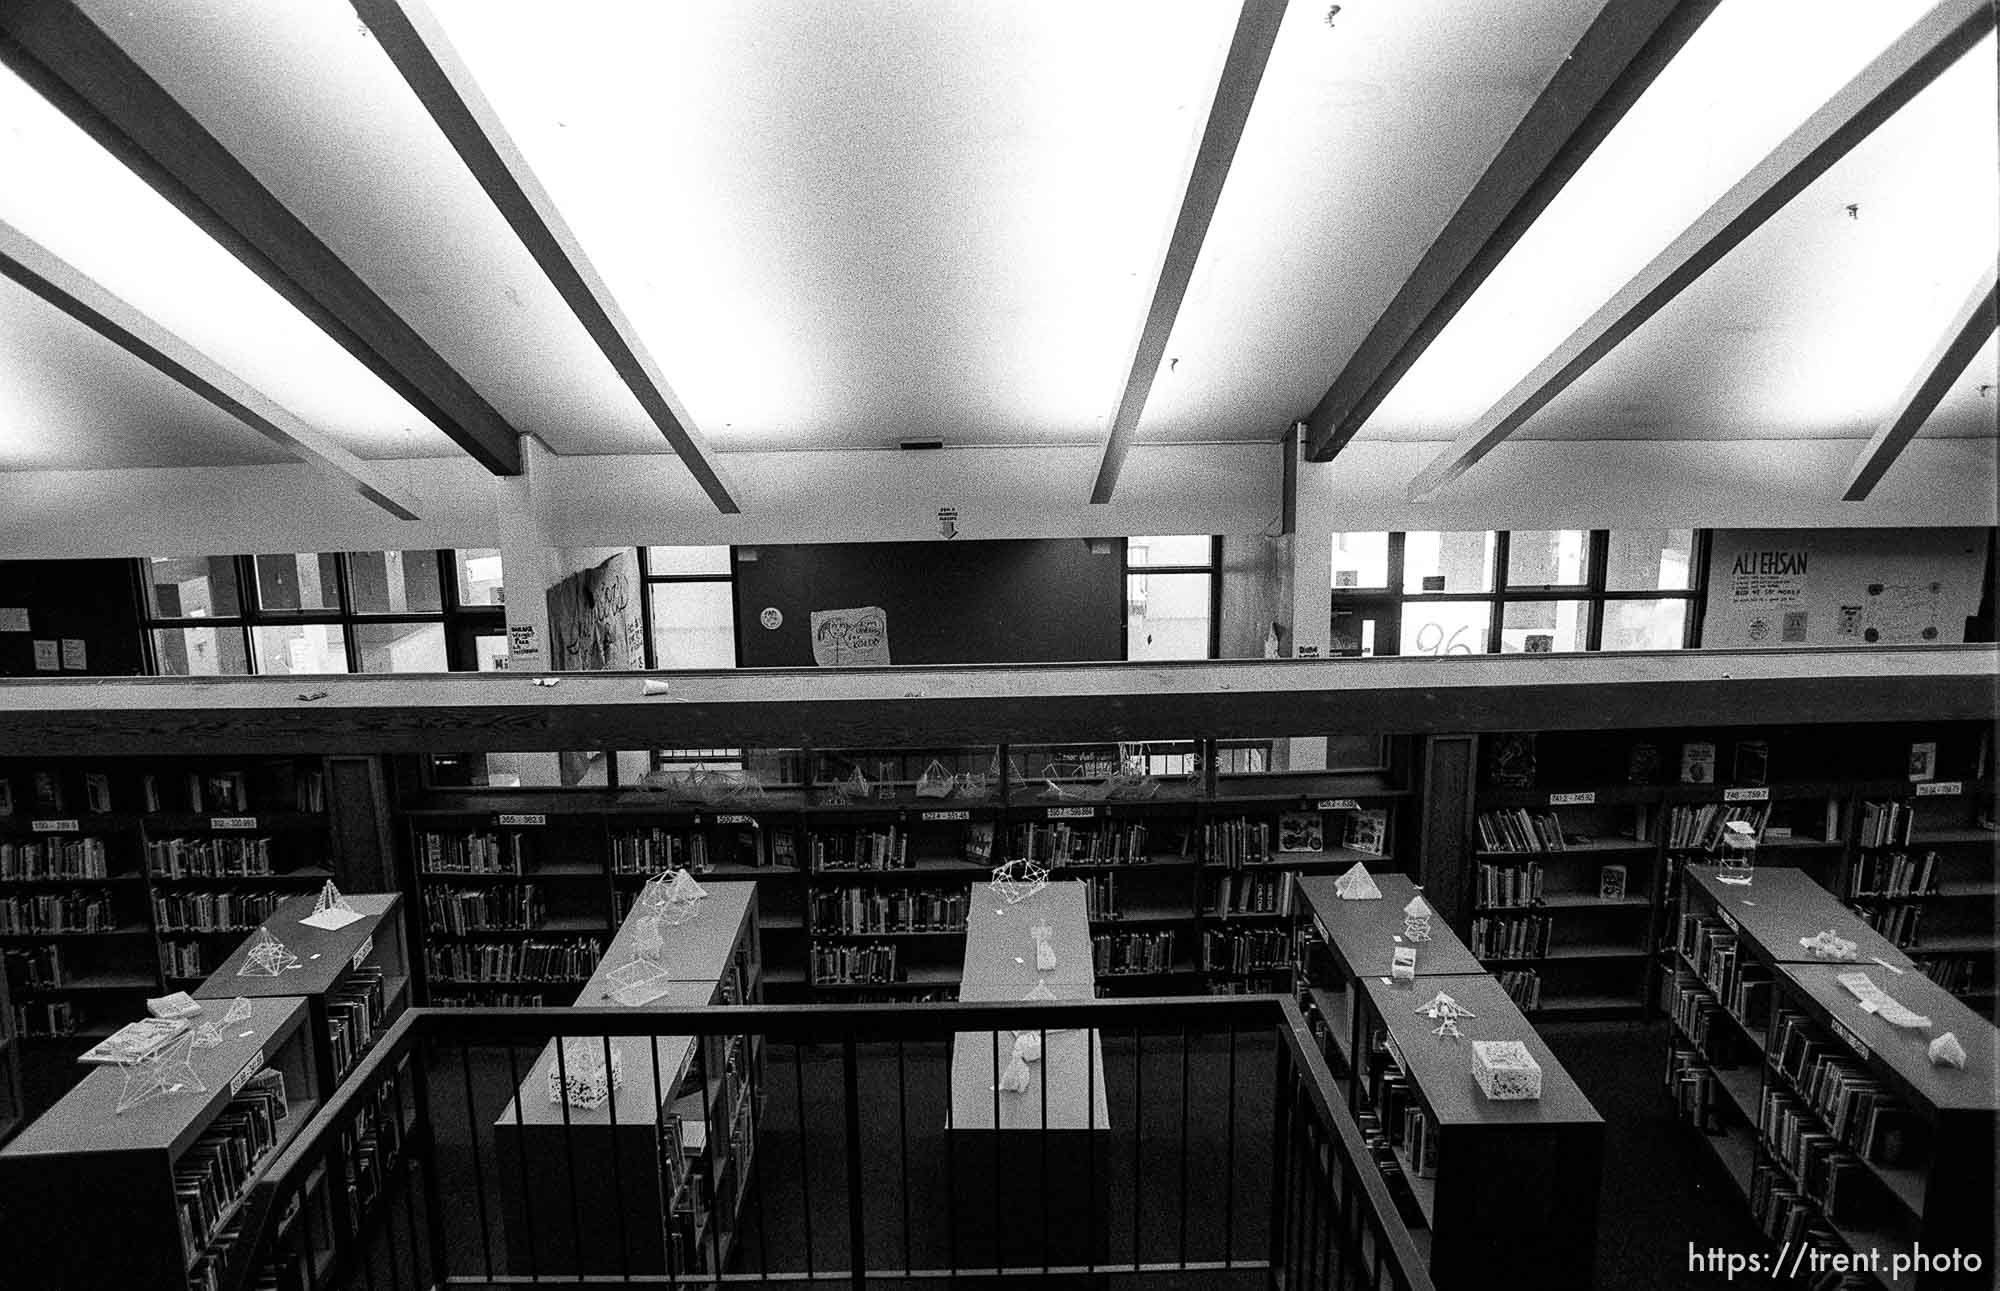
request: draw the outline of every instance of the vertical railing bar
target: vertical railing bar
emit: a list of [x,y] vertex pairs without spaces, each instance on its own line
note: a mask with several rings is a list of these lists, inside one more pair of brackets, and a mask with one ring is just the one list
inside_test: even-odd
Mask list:
[[803,1080],[803,1041],[795,1035],[792,1045],[794,1060],[796,1095],[795,1102],[796,1123],[800,1161],[800,1176],[805,1245],[805,1261],[808,1281],[814,1278],[812,1230],[812,1211],[809,1160],[807,1149]]
[[1223,1260],[1226,1267],[1234,1264],[1233,1224],[1235,1195],[1236,1157],[1236,1093],[1237,1079],[1236,1056],[1237,1024],[1232,1015],[1228,1028],[1228,1049],[1226,1111],[1225,1194],[1223,1213],[1224,1233]]
[[1274,1030],[1273,1038],[1275,1043],[1274,1068],[1272,1167],[1269,1211],[1272,1226],[1267,1238],[1269,1245],[1269,1263],[1275,1269],[1283,1269],[1284,1208],[1288,1200],[1285,1193],[1286,1155],[1290,1138],[1288,1078],[1287,1068],[1289,1056],[1284,1044],[1282,1033]]
[[1084,1033],[1087,1066],[1085,1090],[1086,1114],[1086,1164],[1087,1192],[1084,1206],[1085,1224],[1085,1263],[1090,1272],[1095,1272],[1098,1264],[1095,1228],[1099,1194],[1097,1183],[1095,1151],[1095,1087],[1097,1076],[1095,1062],[1099,1033],[1093,1029],[1085,1029]]
[[1319,1266],[1318,1279],[1321,1285],[1329,1285],[1338,1254],[1338,1238],[1337,1223],[1333,1208],[1333,1171],[1336,1165],[1337,1150],[1330,1138],[1329,1147],[1330,1156],[1328,1171],[1324,1180],[1325,1201],[1321,1208],[1321,1258]]
[[849,1221],[850,1281],[854,1291],[866,1291],[866,1269],[861,1152],[861,1131],[858,1084],[858,1064],[855,1039],[851,1033],[844,1037],[842,1048]]
[[1298,1269],[1302,1279],[1305,1250],[1305,1218],[1309,1208],[1304,1185],[1305,1173],[1308,1165],[1306,1138],[1311,1128],[1312,1108],[1301,1082],[1295,1081],[1287,1095],[1293,1102],[1293,1119],[1305,1132],[1294,1132],[1291,1154],[1290,1196],[1288,1227],[1290,1238],[1289,1265]]
[[475,1113],[475,1102],[469,1056],[470,1041],[462,1041],[460,1045],[464,1097],[475,1184],[474,1190],[480,1222],[482,1259],[487,1279],[492,1280],[494,1272],[491,1248],[491,1229],[486,1197],[485,1179],[478,1141],[478,1129]]
[[991,1089],[992,1109],[992,1161],[993,1211],[991,1215],[992,1252],[996,1274],[1003,1268],[1002,1239],[1006,1227],[999,1220],[1001,1199],[1004,1195],[1001,1176],[1000,1145],[1001,1140],[999,1034],[997,1030],[990,1033],[993,1068],[993,1081]]
[[1320,1233],[1318,1220],[1321,1210],[1319,1202],[1319,1172],[1317,1166],[1317,1152],[1310,1143],[1305,1145],[1304,1176],[1302,1191],[1305,1212],[1301,1226],[1302,1256],[1302,1274],[1309,1279],[1318,1266]]
[[[957,1177],[955,1166],[956,1141],[963,1128],[957,1120],[956,1089],[953,1079],[955,1061],[946,1064],[945,1104],[947,1108],[947,1131],[945,1139],[946,1172],[945,1193],[947,1226],[946,1231],[948,1268],[952,1281],[956,1280],[958,1267],[957,1246],[956,1204],[955,1200]],[[956,1044],[954,1040],[952,1057],[954,1061]]]
[[896,1043],[898,1086],[898,1119],[901,1192],[903,1272],[907,1275],[913,1268],[911,1222],[906,1094],[907,1081],[904,1040],[898,1035]]
[[572,1251],[576,1264],[575,1280],[580,1283],[585,1280],[583,1255],[585,1248],[582,1232],[580,1200],[578,1196],[577,1169],[569,1103],[564,1037],[557,1036],[554,1045],[560,1095],[559,1106],[563,1128],[564,1154],[569,1176],[569,1196],[573,1241]]
[[[428,1163],[419,1164],[413,1159],[409,1143],[401,1137],[401,1101],[399,1096],[391,1113],[396,1119],[397,1139],[402,1145],[402,1189],[406,1222],[409,1226],[412,1284],[421,1290],[425,1285],[422,1266],[418,1258],[418,1223],[415,1210],[414,1188],[410,1186],[408,1175],[412,1165],[419,1165],[424,1174],[427,1199],[427,1210],[431,1216],[431,1226],[434,1230],[441,1221],[433,1201],[435,1179]],[[424,1082],[423,1070],[428,1060],[420,1046],[411,1067],[412,1079],[420,1088]],[[429,1137],[428,1100],[418,1099],[426,1109],[426,1118],[422,1126],[425,1137]],[[441,1255],[433,1243],[433,1269]],[[413,1099],[418,1097],[414,1088]]]
[[1134,1025],[1134,1104],[1132,1193],[1133,1241],[1133,1268],[1136,1273],[1141,1267],[1141,1190],[1143,1135],[1143,1044],[1142,1027]]
[[[411,1073],[413,1105],[420,1109],[424,1160],[425,1199],[430,1243],[430,1263],[433,1284],[443,1285],[448,1271],[447,1247],[448,1240],[436,1161],[436,1116],[431,1095],[430,1079],[431,1057],[442,1045],[425,1039],[408,1065]],[[398,1142],[403,1141],[401,1118],[401,1097],[396,1100],[395,1132]],[[424,1284],[419,1271],[419,1286]]]
[[[532,1196],[528,1177],[525,1145],[526,1140],[522,1101],[524,1096],[520,1086],[515,1042],[510,1040],[506,1047],[511,1088],[515,1091],[513,1101],[520,1149],[515,1153],[521,1185],[521,1195],[524,1199]],[[521,1207],[526,1235],[530,1278],[540,1279],[540,1269],[533,1204],[525,1204]]]
[[[758,1262],[760,1281],[767,1284],[770,1278],[768,1251],[766,1197],[763,1180],[769,1172],[769,1160],[767,1156],[764,1169],[754,1171],[757,1179],[757,1206]],[[750,1061],[746,1063],[747,1071],[752,1157],[754,1163],[760,1138],[762,1092],[760,1083],[762,1063]],[[772,1042],[768,1031],[760,1035],[767,1054]]]
[[1043,1276],[1047,1276],[1050,1269],[1050,1247],[1051,1227],[1049,1197],[1048,1151],[1048,1092],[1051,1058],[1047,1043],[1047,1031],[1045,1026],[1038,1030],[1041,1057],[1039,1086],[1041,1095],[1039,1148],[1040,1152],[1040,1184],[1042,1203],[1042,1230]]
[[[688,1179],[684,1142],[675,1116],[677,1153],[674,1163],[674,1173],[660,1179],[663,1204],[659,1232],[660,1247],[670,1287],[678,1287],[680,1273],[673,1240],[673,1218],[680,1189]],[[659,1145],[665,1140],[663,1117],[675,1115],[667,1106],[664,1095],[659,1050],[660,1036],[647,1036],[646,1040],[652,1079],[653,1096],[650,1104],[655,1136],[656,1172]]]
[[[618,1132],[617,1091],[614,1087],[606,1101],[611,1149],[609,1153],[612,1163],[613,1191],[619,1236],[620,1258],[623,1279],[629,1283],[632,1277],[631,1245],[625,1205],[626,1195],[622,1175],[622,1153],[619,1149],[620,1137]],[[614,1053],[612,1038],[604,1035],[603,1039],[606,1080],[610,1081],[613,1069]],[[645,1042],[652,1042],[649,1036]]]
[[1181,1030],[1182,1067],[1180,1114],[1180,1168],[1179,1191],[1180,1208],[1179,1239],[1179,1265],[1182,1270],[1187,1268],[1190,1179],[1188,1166],[1190,1083],[1190,1039],[1187,1025],[1183,1022]]
[[1362,1255],[1359,1229],[1361,1225],[1356,1197],[1356,1193],[1361,1186],[1360,1171],[1363,1167],[1361,1162],[1350,1160],[1342,1195],[1340,1199],[1340,1228],[1343,1241],[1353,1252],[1353,1261],[1358,1263]]
[[715,1053],[726,1056],[727,1037],[693,1036],[693,1051],[699,1054],[702,1060],[699,1082],[710,1188],[709,1211],[709,1229],[712,1277],[719,1284],[722,1268],[722,1256],[720,1240],[722,1200],[719,1187],[722,1171],[719,1154],[727,1152],[726,1140],[718,1138],[710,1090],[712,1085],[720,1086],[726,1064],[720,1058],[712,1063],[708,1058],[707,1040],[716,1040]]

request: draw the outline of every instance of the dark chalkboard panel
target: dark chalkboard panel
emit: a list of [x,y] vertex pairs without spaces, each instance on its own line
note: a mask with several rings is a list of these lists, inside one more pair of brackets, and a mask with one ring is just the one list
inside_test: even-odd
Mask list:
[[35,640],[81,639],[85,644],[86,673],[93,675],[136,675],[145,671],[132,561],[115,559],[0,561],[0,607],[28,609],[31,629],[28,633],[0,632],[0,677],[60,677],[63,673],[37,672],[33,646]]
[[[911,664],[1107,661],[1124,658],[1123,541],[1100,542],[1101,555],[1080,539],[756,546],[754,560],[739,549],[736,557],[738,642],[743,667],[813,666],[809,623],[813,611],[878,605],[886,612],[892,662]],[[778,629],[765,629],[759,618],[768,606],[784,616]]]

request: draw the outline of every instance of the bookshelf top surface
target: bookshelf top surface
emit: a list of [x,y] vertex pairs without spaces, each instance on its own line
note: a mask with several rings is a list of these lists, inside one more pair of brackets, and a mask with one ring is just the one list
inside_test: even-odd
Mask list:
[[[690,1036],[612,1037],[609,1044],[622,1068],[622,1079],[610,1100],[594,1109],[552,1103],[548,1095],[550,1072],[558,1067],[557,1044],[550,1040],[533,1063],[516,1094],[495,1120],[496,1127],[607,1127],[614,1124],[649,1131],[660,1122],[660,1109],[671,1103],[692,1056],[695,1040]],[[639,1008],[643,1010],[702,1007],[709,1003],[713,987],[707,984],[674,982],[661,997]],[[601,1053],[602,1038],[593,1037],[592,1053]],[[595,1006],[610,1007],[612,1002],[597,1000]]]
[[[683,924],[659,927],[663,946],[657,958],[670,981],[696,983],[712,989],[727,966],[756,897],[755,882],[722,882],[702,884],[707,896],[697,903],[695,916]],[[643,907],[635,904],[602,955],[598,969],[577,999],[579,1005],[602,1007],[602,979],[630,961]]]
[[[1363,988],[1404,1057],[1406,1070],[1441,1127],[1582,1124],[1602,1124],[1602,1118],[1494,978],[1481,974],[1420,978],[1417,982],[1384,984],[1377,976],[1364,979]],[[1521,1040],[1542,1070],[1542,1097],[1536,1100],[1494,1101],[1486,1098],[1475,1081],[1473,1042],[1480,1040]],[[1458,1020],[1461,1038],[1440,1037],[1432,1033],[1440,1024],[1414,1012],[1441,991],[1477,1015]]]
[[[127,1068],[116,1065],[96,1065],[58,1102],[3,1150],[6,1156],[152,1152],[179,1155],[232,1096],[229,1082],[241,1072],[266,1064],[299,1027],[306,1017],[306,1000],[296,997],[251,998],[251,1017],[223,1028],[221,1045],[190,1051],[191,1064],[208,1090],[159,1095],[121,1114],[115,1111],[124,1089]],[[223,1008],[211,1003],[189,1021],[192,1028],[210,1020],[220,1024]],[[295,1101],[306,1091],[291,1090]]]
[[1775,963],[1823,963],[1799,943],[1827,929],[1856,943],[1860,964],[1875,968],[1875,957],[1908,971],[1914,966],[1910,956],[1868,925],[1811,877],[1796,868],[1759,866],[1753,870],[1750,885],[1740,886],[1720,882],[1717,870],[1706,866],[1689,866],[1688,879],[1763,949],[1765,955]]
[[[1350,978],[1389,975],[1396,947],[1412,944],[1402,940],[1404,908],[1418,891],[1410,877],[1400,874],[1370,872],[1382,894],[1382,900],[1346,900],[1335,894],[1335,875],[1301,876],[1296,883],[1326,934],[1329,946]],[[1475,974],[1483,971],[1481,964],[1446,925],[1442,915],[1433,915],[1431,941],[1416,944],[1418,975]]]
[[[1082,881],[1049,882],[1041,891],[1011,906],[985,886],[974,887],[969,908],[960,999],[1018,999],[1038,981],[1090,984],[1094,979],[1094,959]],[[1043,919],[1048,923],[1058,966],[1045,975],[1035,968],[1036,943],[1029,930]],[[966,988],[989,993],[967,996]]]
[[[2000,1035],[1991,1023],[1922,974],[1908,970],[1899,976],[1865,960],[1861,963],[1787,964],[1782,970],[1824,1015],[1837,1022],[1862,1043],[1912,1091],[1933,1107],[1945,1111],[2000,1111],[2000,1080],[1996,1080],[1996,1060],[2000,1058]],[[1900,1029],[1860,1008],[1857,998],[1837,980],[1842,973],[1862,971],[1886,994],[1917,1013],[1933,1019],[1930,1028]],[[1954,1034],[1967,1053],[1965,1069],[1932,1066],[1926,1051],[1931,1040],[1947,1032]]]
[[[306,893],[283,902],[262,925],[301,961],[299,967],[273,977],[237,975],[257,934],[249,934],[193,994],[199,998],[310,996],[327,992],[351,963],[354,955],[384,930],[385,920],[400,899],[396,894],[343,894],[353,908],[365,917],[333,931],[303,925],[298,920],[311,914],[318,893]],[[390,922],[385,935],[393,935],[395,925]]]

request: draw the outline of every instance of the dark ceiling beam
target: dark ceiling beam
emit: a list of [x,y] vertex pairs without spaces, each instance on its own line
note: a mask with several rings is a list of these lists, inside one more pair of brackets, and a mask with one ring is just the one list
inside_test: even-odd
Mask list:
[[1110,502],[1153,384],[1286,11],[1286,0],[1244,0],[1207,122],[1125,385],[1114,416],[1090,500],[1094,505]]
[[1603,8],[1543,89],[1491,163],[1306,418],[1308,456],[1324,462],[1338,454],[1718,4],[1720,0],[1614,0]]
[[1856,461],[1841,499],[1848,502],[1865,501],[1953,384],[2000,324],[2000,292],[1995,292],[2000,275],[1989,265],[1901,396],[1890,416],[1877,430]]
[[420,412],[466,452],[496,475],[520,473],[518,434],[435,350],[189,113],[69,0],[8,0],[0,6],[0,59]]
[[1995,28],[1995,0],[1941,0],[1869,64],[1691,224],[1417,475],[1406,491],[1413,501],[1454,481],[1507,438],[1886,121]]
[[741,513],[714,454],[637,334],[434,17],[419,0],[353,0],[356,11],[449,142],[647,414],[721,513]]
[[307,465],[400,520],[421,518],[391,485],[380,479],[378,469],[348,451],[332,436],[304,422],[187,342],[6,223],[0,220],[0,277],[11,279],[48,304],[117,345]]

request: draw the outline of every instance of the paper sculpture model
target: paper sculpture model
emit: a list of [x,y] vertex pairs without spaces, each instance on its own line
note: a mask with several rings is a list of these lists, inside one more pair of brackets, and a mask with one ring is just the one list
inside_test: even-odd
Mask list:
[[660,923],[669,926],[678,926],[691,920],[698,912],[698,902],[708,895],[687,870],[680,869],[651,878],[641,890],[640,901],[652,909]]
[[1366,869],[1364,863],[1357,861],[1335,880],[1335,894],[1344,900],[1382,900],[1382,893],[1373,878]]
[[333,912],[355,913],[352,906],[347,899],[338,889],[333,880],[327,880],[316,898],[312,914],[317,915]]
[[1013,1042],[1011,1058],[1000,1076],[997,1088],[1003,1092],[1025,1092],[1030,1086],[1032,1077],[1027,1064],[1041,1061],[1042,1049],[1041,1040],[1036,1033],[1017,1033]]
[[1456,1024],[1458,1019],[1478,1016],[1444,992],[1440,991],[1429,1001],[1414,1010],[1417,1015],[1440,1022],[1440,1026],[1432,1033],[1441,1037],[1446,1036],[1456,1037],[1462,1035]]
[[1963,1046],[1957,1039],[1954,1032],[1946,1032],[1931,1040],[1927,1050],[1931,1064],[1938,1066],[1950,1066],[1963,1070],[1966,1066],[1968,1056]]
[[1747,887],[1752,881],[1757,840],[1755,830],[1747,822],[1738,820],[1726,822],[1722,839],[1722,849],[1717,859],[1718,869],[1717,878],[1718,882]]
[[665,942],[660,933],[661,917],[641,915],[635,918],[630,960],[606,975],[605,997],[628,1007],[637,1007],[656,999],[667,992],[672,981],[660,961]]
[[1431,927],[1432,913],[1430,908],[1419,893],[1404,908],[1404,936],[1412,942],[1423,942],[1431,939]]
[[230,1025],[244,1021],[252,1017],[253,1007],[248,999],[244,997],[236,997],[221,1019],[223,1025]]
[[1857,960],[1857,944],[1853,941],[1839,937],[1832,929],[1820,931],[1810,938],[1799,938],[1800,945],[1815,957],[1843,961]]
[[1397,946],[1392,948],[1392,980],[1413,982],[1415,977],[1417,952],[1414,946]]
[[216,1047],[222,1044],[224,1038],[216,1022],[208,1021],[196,1028],[191,1038],[191,1048],[198,1049]]
[[301,967],[299,957],[290,951],[266,928],[260,928],[257,938],[246,954],[245,962],[238,970],[237,976],[279,977],[284,971]]
[[207,1086],[193,1067],[194,1035],[187,1035],[171,1043],[156,1053],[125,1066],[123,1089],[115,1110],[120,1115],[156,1097],[184,1092],[206,1092]]
[[1057,998],[1049,988],[1046,982],[1038,979],[1030,990],[1023,996],[1023,1000],[1040,1001],[1049,1001]]
[[994,869],[990,883],[991,889],[1011,906],[1041,890],[1047,884],[1049,872],[1046,868],[1030,860],[1020,859],[1006,862]]
[[615,1044],[610,1046],[610,1060],[607,1066],[605,1055],[607,1044],[601,1037],[563,1037],[558,1060],[550,1066],[548,1081],[549,1102],[587,1109],[599,1108],[610,1099],[613,1090],[621,1086],[623,1071],[622,1054]]
[[1053,930],[1045,921],[1039,921],[1028,930],[1036,942],[1036,967],[1039,972],[1053,971],[1057,966],[1057,958],[1051,942]]
[[1923,1029],[1932,1025],[1929,1016],[1920,1015],[1886,994],[1863,972],[1840,973],[1836,980],[1860,1002],[1862,1008],[1894,1026],[1905,1029]]
[[1498,1101],[1533,1100],[1541,1097],[1541,1068],[1521,1041],[1473,1041],[1475,1079],[1488,1099]]

